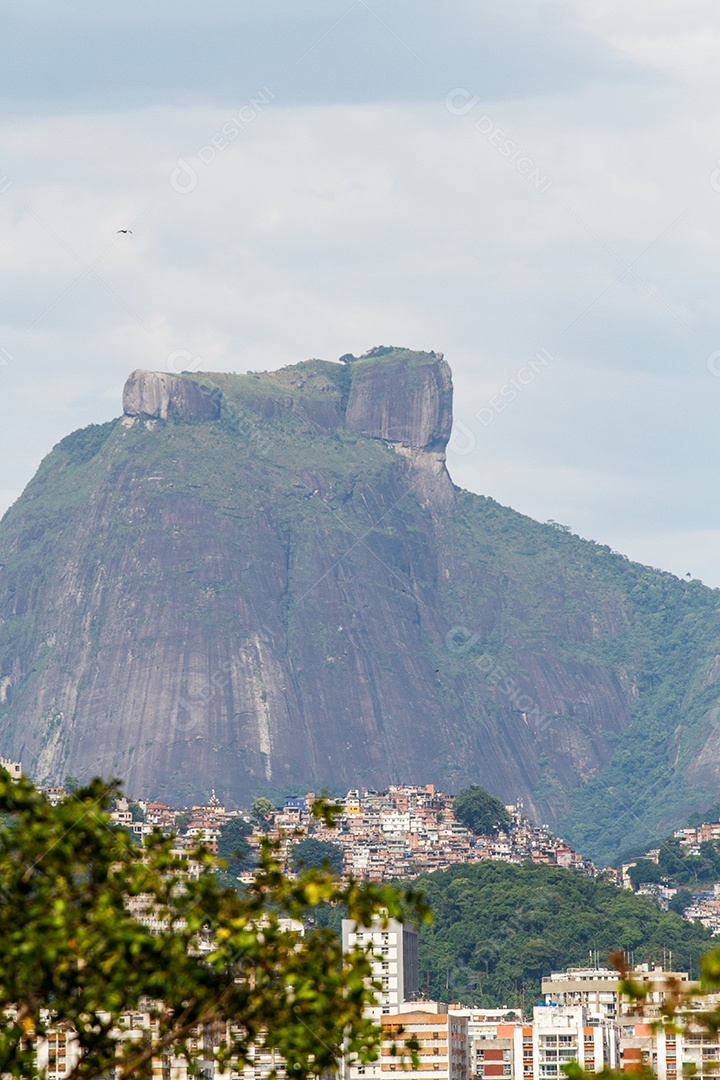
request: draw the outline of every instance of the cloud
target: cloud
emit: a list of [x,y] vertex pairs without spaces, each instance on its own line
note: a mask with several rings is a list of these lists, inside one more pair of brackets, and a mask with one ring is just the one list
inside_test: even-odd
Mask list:
[[[457,417],[467,433],[465,451],[449,458],[456,482],[545,520],[552,517],[617,548],[625,537],[635,558],[672,564],[684,529],[699,553],[690,570],[720,585],[708,540],[720,527],[709,491],[715,487],[720,369],[715,287],[720,203],[716,104],[698,100],[687,69],[685,82],[629,46],[644,30],[624,9],[589,5],[581,23],[566,4],[460,5],[452,19],[435,3],[384,5],[385,29],[369,9],[328,3],[305,4],[282,22],[273,3],[239,19],[236,9],[179,5],[173,28],[132,4],[104,15],[94,7],[56,113],[18,114],[46,105],[50,80],[89,5],[58,7],[66,38],[50,56],[54,15],[37,21],[48,82],[33,101],[22,77],[17,89],[17,115],[1,126],[0,213],[4,257],[0,272],[6,315],[0,333],[0,392],[8,422],[0,433],[5,491],[19,491],[49,447],[74,427],[118,415],[124,379],[134,367],[166,369],[175,350],[186,350],[205,371],[274,368],[312,356],[333,358],[383,342],[443,350],[454,370]],[[680,6],[666,3],[644,29],[651,41],[667,39]],[[321,26],[330,30],[311,52],[307,72],[283,83],[290,64]],[[262,42],[262,66],[248,62],[250,43]],[[10,10],[16,30],[30,25],[18,4]],[[119,108],[122,82],[136,87]],[[219,12],[231,13],[221,34]]]
[[134,0],[108,8],[88,3],[11,3],[5,4],[0,55],[0,99],[25,112],[68,111],[101,111],[162,105],[230,104],[243,101],[261,86],[270,85],[286,105],[434,100],[450,86],[476,81],[488,99],[577,89],[594,79],[632,78],[632,66],[616,54],[614,48],[583,28],[571,10],[553,2],[487,0],[482,5],[466,0],[457,0],[452,10],[431,0],[317,0],[299,5],[273,0],[255,6],[216,0],[200,5],[177,0],[170,18],[159,18],[156,7]]

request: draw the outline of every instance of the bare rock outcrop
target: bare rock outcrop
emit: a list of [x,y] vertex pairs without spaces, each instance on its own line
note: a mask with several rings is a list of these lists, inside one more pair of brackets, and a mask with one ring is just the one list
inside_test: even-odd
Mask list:
[[450,436],[452,424],[452,385],[451,370],[441,353],[410,353],[403,350],[385,350],[381,348],[372,351],[352,364],[352,380],[346,415],[346,426],[364,435],[378,438],[410,448],[431,451],[444,451]]
[[380,347],[351,362],[352,380],[345,418],[347,427],[363,435],[387,441],[408,462],[410,482],[422,504],[436,511],[446,512],[454,503],[454,489],[445,465],[445,450],[452,427],[452,372],[441,352],[412,353],[405,350]]
[[205,387],[197,381],[166,373],[147,371],[138,368],[130,376],[125,385],[123,395],[123,409],[126,416],[165,420],[174,411],[183,421],[216,419],[220,413],[221,394],[218,389]]

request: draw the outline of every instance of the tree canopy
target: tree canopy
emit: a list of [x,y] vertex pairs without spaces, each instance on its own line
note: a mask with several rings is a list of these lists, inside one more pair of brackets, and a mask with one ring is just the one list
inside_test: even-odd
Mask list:
[[247,838],[252,833],[252,826],[240,817],[235,816],[228,819],[223,825],[217,842],[218,856],[228,863],[227,870],[232,874],[237,874],[242,870],[248,869],[251,864],[252,850]]
[[660,911],[653,900],[603,880],[593,880],[574,871],[528,863],[521,866],[490,860],[478,864],[457,866],[443,872],[421,875],[414,883],[422,889],[433,912],[433,925],[421,927],[419,944],[420,982],[437,999],[491,1007],[512,1006],[525,989],[526,1003],[541,1001],[541,978],[571,965],[585,965],[590,951],[595,949],[604,963],[615,950],[633,951],[637,962],[662,963],[665,949],[672,950],[675,967],[697,975],[700,957],[714,943],[710,932],[698,924],[686,922],[677,914]]
[[476,835],[493,835],[510,823],[510,815],[501,800],[492,795],[479,785],[474,785],[460,793],[455,800],[453,809],[456,818],[468,829]]
[[260,796],[253,801],[251,808],[251,813],[254,820],[262,826],[266,825],[267,819],[275,814],[275,808],[272,802],[266,797]]
[[334,875],[338,877],[342,874],[344,862],[343,850],[340,846],[333,843],[308,837],[293,846],[291,868],[295,871],[305,868],[323,869],[326,865]]
[[660,845],[657,864],[648,858],[638,859],[635,865],[629,868],[628,873],[634,887],[644,883],[663,883],[670,886],[679,887],[685,886],[697,888],[720,880],[720,843],[716,841],[704,841],[699,846],[699,854],[693,854],[675,838],[669,838]]
[[[399,892],[386,885],[340,884],[324,871],[311,869],[292,882],[281,872],[274,844],[264,841],[253,881],[242,895],[220,885],[212,871],[216,861],[207,849],[197,848],[189,858],[173,851],[173,840],[155,833],[141,850],[127,843],[124,833],[112,828],[108,811],[119,785],[94,780],[54,807],[27,779],[15,783],[0,773],[0,1075],[34,1078],[36,1041],[51,1023],[74,1030],[84,1054],[71,1074],[73,1080],[88,1080],[116,1068],[119,1080],[147,1075],[152,1060],[171,1053],[247,1063],[252,1047],[276,1048],[287,1062],[289,1074],[301,1080],[334,1064],[344,1042],[362,1062],[375,1056],[380,1032],[362,1013],[373,997],[368,956],[358,949],[343,957],[340,941],[325,927],[310,929],[303,936],[287,927],[286,919],[311,921],[317,905],[343,903],[353,919],[366,926],[376,914],[424,918],[426,909],[414,891]],[[119,1036],[124,1011],[149,1008],[154,1024],[139,1037]],[[193,1050],[190,1038],[207,1024],[224,1033],[213,1049]]]

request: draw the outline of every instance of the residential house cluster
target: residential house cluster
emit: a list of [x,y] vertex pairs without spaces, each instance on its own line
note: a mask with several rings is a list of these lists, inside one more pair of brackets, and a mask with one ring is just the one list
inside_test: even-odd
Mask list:
[[[715,935],[720,935],[720,882],[690,888],[693,902],[683,911],[683,917],[689,921],[699,921]],[[689,856],[698,856],[702,855],[701,844],[711,841],[720,841],[720,823],[712,822],[675,830],[672,837],[679,842]],[[651,895],[662,909],[667,910],[672,899],[678,893],[678,888],[661,883],[654,882],[640,884],[637,890],[640,894]],[[637,863],[629,862],[622,865],[619,877],[623,887],[632,889],[633,885],[629,871]],[[660,848],[652,848],[646,852],[643,858],[658,865]]]
[[[524,813],[522,805],[508,806],[510,825],[493,836],[475,836],[455,818],[454,797],[429,786],[393,785],[384,791],[352,790],[339,802],[341,812],[333,829],[311,815],[314,795],[286,800],[284,807],[267,826],[271,834],[280,839],[288,852],[307,835],[342,847],[345,875],[360,879],[412,878],[422,873],[490,859],[519,863],[527,860],[576,869],[593,876],[597,871],[591,862],[572,850],[564,841],[553,836],[545,826],[535,826]],[[259,833],[250,842],[259,843]]]
[[[117,798],[111,817],[116,823],[134,832],[140,838],[156,829],[177,835],[177,848],[189,848],[201,841],[215,852],[222,827],[231,817],[240,816],[254,828],[247,841],[257,850],[264,836],[280,841],[280,856],[289,872],[293,861],[293,847],[309,836],[342,848],[344,875],[362,880],[413,878],[422,873],[490,859],[516,863],[527,861],[575,869],[592,877],[598,873],[595,866],[543,826],[537,826],[524,814],[522,803],[508,806],[510,824],[495,835],[476,836],[455,818],[453,796],[424,785],[394,785],[383,791],[352,790],[336,802],[341,810],[332,828],[313,815],[314,793],[286,798],[282,807],[258,822],[253,820],[248,811],[226,809],[213,793],[207,804],[177,809],[160,802]],[[53,804],[68,794],[62,786],[44,789]]]

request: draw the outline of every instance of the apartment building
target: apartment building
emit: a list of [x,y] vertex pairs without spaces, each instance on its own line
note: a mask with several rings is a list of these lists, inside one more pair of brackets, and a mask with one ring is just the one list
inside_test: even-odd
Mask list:
[[[380,1076],[385,1077],[396,1072],[412,1075],[413,1080],[470,1080],[470,1067],[467,1017],[454,1013],[449,1013],[447,1005],[435,1002],[414,1002],[402,1005],[398,1011],[381,1016],[383,1035],[380,1059]],[[412,1039],[418,1042],[417,1056],[419,1061],[414,1065],[408,1053],[402,1056],[398,1053],[404,1042]]]
[[[598,968],[570,968],[563,972],[557,972],[542,980],[542,990],[546,1004],[561,1006],[581,1006],[587,1009],[591,1016],[614,1019],[623,1013],[634,1012],[634,1006],[630,1002],[621,1000],[619,992],[620,975],[615,969]],[[687,988],[690,984],[687,972],[666,971],[661,967],[643,964],[634,966],[632,972],[633,980],[647,987],[646,1007],[658,1011],[669,980],[680,986]]]
[[494,1080],[501,1077],[516,1080],[532,1080],[532,1027],[523,1024],[521,1010],[504,1008],[496,1009],[463,1008],[459,1006],[450,1006],[451,1014],[464,1016],[468,1023],[468,1047],[470,1075],[480,1080]]
[[678,1033],[662,1027],[656,1027],[647,1016],[624,1016],[619,1023],[620,1067],[626,1072],[636,1072],[645,1067],[651,1069],[659,1080],[675,1080],[679,1077],[690,1076],[697,1080],[716,1080],[720,1071],[720,1035],[706,1030],[690,1022],[685,1030]]
[[370,1010],[369,1015],[378,1022],[381,1016],[397,1011],[404,1002],[415,1000],[419,995],[418,940],[417,930],[408,924],[390,918],[383,927],[382,919],[376,918],[370,928],[359,926],[351,920],[342,920],[342,942],[344,951],[349,953],[356,945],[365,948],[371,947],[372,980],[381,984],[377,1005]]
[[533,1080],[563,1080],[562,1066],[571,1061],[577,1061],[581,1067],[590,1072],[599,1072],[606,1068],[616,1068],[619,1060],[618,1035],[616,1026],[612,1020],[591,1015],[584,1006],[540,1005],[533,1009],[532,1038],[533,1060]]
[[617,970],[605,968],[571,968],[564,972],[555,972],[542,980],[542,991],[547,1005],[566,1006],[580,1006],[588,1010],[591,1015],[613,1019],[618,1015],[619,999],[619,976]]
[[[417,930],[409,924],[389,918],[384,926],[381,918],[376,918],[370,927],[359,926],[352,920],[342,920],[342,943],[344,952],[349,952],[356,946],[367,949],[371,955],[372,981],[381,985],[375,1005],[367,1008],[366,1014],[379,1025],[382,1018],[398,1014],[405,1003],[415,1001],[419,996],[418,939]],[[344,1080],[379,1080],[383,1073],[382,1058],[363,1067],[347,1057],[343,1063]]]

